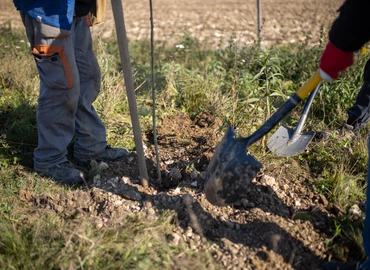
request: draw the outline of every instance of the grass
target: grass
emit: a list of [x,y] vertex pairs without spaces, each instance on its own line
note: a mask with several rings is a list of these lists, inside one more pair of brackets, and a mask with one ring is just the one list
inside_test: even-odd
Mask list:
[[[30,223],[21,227],[0,223],[1,240],[0,245],[0,263],[8,269],[51,269],[60,268],[65,269],[69,267],[78,268],[111,269],[148,269],[152,267],[156,269],[162,268],[169,269],[176,267],[178,269],[187,269],[187,263],[193,264],[194,269],[205,269],[204,265],[211,261],[209,254],[201,253],[203,260],[198,257],[195,261],[183,245],[174,247],[168,244],[165,236],[171,232],[172,213],[166,212],[162,213],[156,221],[150,221],[140,216],[129,216],[121,223],[97,230],[92,224],[88,216],[83,216],[71,222],[67,222],[54,213],[48,213],[44,211],[32,214],[36,221],[22,221]],[[179,253],[184,252],[183,258],[175,259]]]
[[[23,168],[15,165],[1,171],[2,177],[0,195],[2,199],[0,205],[0,269],[65,269],[69,268],[100,269],[153,269],[188,269],[189,264],[194,269],[206,269],[214,264],[210,255],[203,251],[196,253],[188,249],[184,242],[174,246],[167,242],[167,238],[173,231],[174,211],[160,211],[154,220],[149,218],[146,213],[136,214],[129,214],[110,219],[109,226],[100,226],[96,221],[96,217],[88,211],[76,212],[79,208],[72,205],[69,209],[67,204],[59,204],[65,200],[70,202],[82,200],[85,202],[90,200],[89,195],[82,197],[78,190],[66,189],[39,178],[34,174],[25,173]],[[64,208],[63,215],[51,209],[57,209],[55,203]]]
[[[173,211],[161,212],[157,219],[143,223],[142,217],[132,214],[121,222],[115,222],[109,227],[97,228],[87,213],[78,218],[63,218],[43,208],[31,207],[20,198],[20,192],[25,191],[42,196],[46,194],[63,194],[67,196],[78,191],[58,187],[39,177],[21,165],[32,166],[32,151],[37,144],[37,132],[35,116],[38,92],[38,76],[27,48],[24,33],[1,27],[0,34],[0,168],[1,187],[0,192],[0,265],[11,269],[70,268],[105,268],[136,269],[161,268],[200,269],[217,265],[206,252],[197,253],[184,246],[170,246],[164,238],[173,230]],[[195,40],[185,36],[179,43],[184,46],[169,48],[157,43],[155,53],[155,66],[158,118],[184,111],[192,116],[206,110],[221,118],[224,124],[233,123],[239,136],[247,136],[258,128],[316,69],[323,46],[309,47],[305,44],[271,47],[261,51],[257,46],[241,47],[232,46],[218,49],[205,49]],[[292,158],[303,167],[308,166],[313,190],[324,194],[330,202],[346,210],[354,204],[365,200],[367,166],[366,129],[358,140],[351,141],[339,137],[316,145],[315,150]],[[134,145],[126,95],[117,53],[117,43],[113,40],[95,40],[95,48],[102,73],[102,93],[94,104],[107,128],[108,140],[111,145],[133,149]],[[362,69],[369,53],[357,54],[356,64],[337,81],[322,86],[307,120],[307,128],[313,130],[334,130],[346,117],[346,111],[353,103],[362,81]],[[150,68],[148,58],[151,52],[147,42],[130,43],[130,50],[141,123],[144,130],[151,129],[151,103]],[[361,251],[361,238],[359,234],[363,225],[362,221],[349,222],[350,216],[339,217],[333,229],[333,239],[329,242],[333,255],[342,260],[355,256],[345,247],[354,246]],[[256,156],[267,162],[277,162],[272,155],[268,155],[263,145],[257,144],[250,148]],[[290,125],[296,125],[301,106],[283,121]]]

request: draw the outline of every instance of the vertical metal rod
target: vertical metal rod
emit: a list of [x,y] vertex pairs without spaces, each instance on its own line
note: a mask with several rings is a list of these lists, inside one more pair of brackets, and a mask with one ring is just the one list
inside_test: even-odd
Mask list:
[[261,35],[261,29],[262,25],[261,20],[261,1],[259,0],[257,0],[257,27],[258,41],[259,45],[260,43],[262,38]]
[[151,82],[152,92],[153,112],[152,111],[153,125],[153,138],[155,147],[156,159],[157,167],[158,181],[161,182],[161,178],[160,163],[158,147],[157,135],[156,120],[156,97],[155,90],[154,61],[154,30],[153,13],[153,9],[152,0],[149,0],[150,6],[150,11],[151,33],[151,72],[152,84]]
[[140,179],[143,186],[147,186],[149,181],[147,169],[145,159],[143,147],[141,130],[137,110],[136,97],[134,88],[132,71],[131,67],[130,58],[128,47],[128,41],[125,27],[122,3],[121,0],[111,0],[112,7],[116,29],[116,31],[121,61],[124,77],[125,82],[131,120],[133,128],[134,138],[136,150],[138,158],[139,169],[140,173]]

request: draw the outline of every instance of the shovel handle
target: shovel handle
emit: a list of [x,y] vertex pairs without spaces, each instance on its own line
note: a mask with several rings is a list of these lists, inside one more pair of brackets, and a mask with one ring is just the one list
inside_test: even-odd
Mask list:
[[145,186],[148,185],[149,178],[148,175],[143,147],[142,137],[140,123],[138,114],[137,110],[136,97],[134,87],[130,58],[128,47],[128,42],[125,25],[124,18],[123,9],[121,0],[111,0],[113,15],[115,23],[119,50],[124,79],[126,86],[126,90],[134,136],[134,140],[138,159],[139,170],[141,183]]
[[304,99],[317,87],[322,80],[318,69],[312,76],[303,86],[286,101],[282,104],[279,108],[262,126],[251,135],[249,137],[245,138],[247,146],[251,145],[257,141],[270,131],[300,103]]
[[320,72],[318,69],[311,77],[296,93],[300,98],[302,100],[306,98],[318,85],[322,80],[321,75],[320,77]]
[[303,109],[301,115],[291,139],[289,140],[288,144],[290,144],[296,141],[296,140],[299,136],[306,121],[308,114],[309,111],[315,97],[320,87],[321,83],[321,81],[316,87],[314,91],[311,92],[307,99]]

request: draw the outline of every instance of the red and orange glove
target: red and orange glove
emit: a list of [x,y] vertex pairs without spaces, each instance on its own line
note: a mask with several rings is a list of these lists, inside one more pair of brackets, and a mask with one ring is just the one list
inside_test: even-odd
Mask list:
[[326,47],[321,57],[320,62],[320,74],[323,80],[332,81],[338,78],[341,72],[345,71],[349,67],[354,63],[354,52],[346,52],[341,50],[336,47],[330,42],[329,42]]

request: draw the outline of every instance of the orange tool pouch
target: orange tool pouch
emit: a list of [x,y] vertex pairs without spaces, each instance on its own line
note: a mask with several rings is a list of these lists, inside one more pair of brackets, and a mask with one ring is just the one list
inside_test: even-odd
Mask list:
[[34,55],[41,79],[50,87],[56,89],[65,90],[73,88],[73,78],[70,65],[64,50],[64,46],[57,46],[37,44],[33,47],[32,54]]

